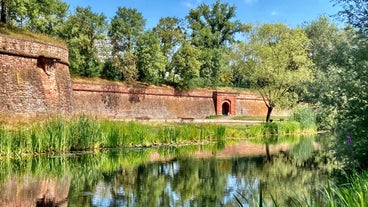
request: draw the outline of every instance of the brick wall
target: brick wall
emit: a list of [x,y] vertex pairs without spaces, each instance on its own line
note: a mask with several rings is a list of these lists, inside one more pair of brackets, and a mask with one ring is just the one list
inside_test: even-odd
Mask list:
[[116,85],[101,85],[93,84],[73,83],[73,90],[75,101],[75,111],[78,113],[91,114],[104,117],[123,118],[131,118],[143,116],[147,116],[151,118],[168,119],[182,117],[187,117],[202,118],[208,115],[214,115],[215,113],[214,104],[212,96],[212,92],[196,91],[185,92],[181,93],[169,88],[143,87],[124,87]]
[[68,49],[41,42],[25,40],[5,35],[0,35],[0,114],[7,116],[12,115],[30,116],[46,114],[80,113],[113,118],[131,118],[145,116],[152,118],[167,119],[183,117],[203,118],[210,115],[221,114],[224,104],[229,104],[228,113],[232,115],[265,115],[267,110],[262,100],[258,95],[250,94],[227,93],[202,90],[183,92],[176,91],[172,88],[139,86],[131,87],[126,87],[110,84],[101,85],[97,84],[72,83],[69,72]]
[[[71,113],[73,110],[73,101],[68,62],[68,51],[67,49],[40,42],[25,40],[5,35],[0,35],[0,114],[12,115],[31,116],[44,114],[63,113]],[[40,57],[44,59],[44,65],[40,61]]]
[[147,116],[151,118],[168,119],[183,117],[203,118],[207,116],[216,114],[216,107],[220,107],[223,101],[229,99],[229,94],[232,104],[231,115],[265,116],[267,111],[263,101],[260,97],[254,94],[236,94],[210,91],[197,91],[179,92],[170,88],[148,87],[125,87],[117,85],[106,85],[90,84],[73,82],[73,91],[75,102],[75,113],[91,114],[103,117],[124,118],[131,118],[143,116]]

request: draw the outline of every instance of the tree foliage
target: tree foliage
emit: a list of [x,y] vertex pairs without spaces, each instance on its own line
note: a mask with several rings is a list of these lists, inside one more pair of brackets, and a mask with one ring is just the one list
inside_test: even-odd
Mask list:
[[367,15],[368,17],[368,1],[366,0],[332,0],[337,3],[336,4],[341,6],[344,9],[341,11],[339,11],[338,16],[343,19],[347,21],[347,23],[348,23],[361,30],[361,31],[367,35],[368,29],[368,20]]
[[[321,18],[308,25],[305,29],[313,44],[312,58],[318,69],[315,74],[315,80],[314,84],[310,86],[309,95],[313,97],[307,100],[316,103],[319,109],[319,120],[322,127],[335,130],[338,134],[338,141],[335,148],[338,156],[342,160],[348,160],[347,167],[367,168],[368,164],[365,157],[365,153],[367,149],[367,134],[366,125],[368,118],[366,114],[368,99],[367,91],[368,83],[367,75],[368,67],[368,42],[366,36],[359,31],[350,27],[339,29],[325,18]],[[347,142],[347,136],[350,136],[353,141],[350,146]]]
[[108,34],[111,40],[113,47],[113,52],[117,53],[121,53],[128,52],[132,54],[136,46],[137,40],[144,30],[145,24],[145,20],[140,12],[135,9],[128,8],[124,7],[119,7],[115,15],[111,21],[111,25]]
[[177,49],[185,39],[185,35],[183,29],[183,23],[178,18],[174,17],[164,17],[159,20],[159,22],[156,27],[153,28],[153,30],[157,35],[160,41],[161,48],[162,52],[168,59],[169,61]]
[[0,4],[1,8],[1,22],[10,24],[14,26],[18,26],[29,30],[34,32],[38,32],[51,35],[59,35],[59,28],[63,23],[67,16],[67,12],[69,7],[66,3],[60,0],[44,1],[46,0],[1,0]]
[[111,41],[112,47],[112,55],[116,57],[111,60],[120,60],[120,63],[114,64],[118,66],[117,70],[123,74],[119,76],[124,80],[129,81],[137,80],[138,76],[137,66],[136,64],[137,58],[134,52],[137,47],[137,43],[139,36],[143,33],[145,25],[145,20],[140,12],[135,9],[128,8],[124,7],[119,7],[115,15],[111,21],[110,30],[109,28],[108,35]]
[[136,50],[137,56],[137,65],[139,73],[139,80],[144,82],[153,83],[157,84],[163,81],[165,75],[166,59],[163,54],[160,47],[160,42],[156,34],[151,31],[147,31],[138,39],[137,52]]
[[247,81],[251,88],[258,90],[264,101],[268,109],[266,121],[269,121],[273,108],[277,106],[282,107],[291,105],[298,100],[298,93],[305,82],[309,81],[312,77],[312,73],[313,65],[308,56],[309,48],[309,40],[305,34],[301,29],[291,29],[282,24],[265,24],[253,28],[248,37],[248,42],[240,43],[239,44],[233,55],[235,57],[233,62],[234,66],[238,68],[237,72]]
[[199,78],[199,72],[201,64],[199,57],[200,52],[197,48],[192,46],[189,42],[184,42],[182,46],[174,55],[171,63],[169,67],[173,72],[172,81],[178,89],[184,90],[190,88],[191,84],[195,79]]
[[201,57],[202,64],[200,74],[201,78],[204,80],[206,85],[215,85],[219,83],[220,78],[219,74],[222,74],[222,68],[220,62],[222,58],[223,52],[222,48],[227,46],[234,42],[235,34],[246,31],[250,28],[242,24],[240,21],[234,20],[236,7],[226,3],[222,3],[218,0],[211,6],[205,4],[201,4],[195,9],[190,10],[187,18],[191,32],[191,40],[193,45],[200,48],[202,52]]
[[100,75],[101,67],[101,62],[98,57],[98,53],[97,49],[95,45],[97,41],[105,38],[106,24],[105,18],[106,19],[105,15],[92,12],[90,7],[85,8],[77,7],[75,13],[75,14],[69,16],[68,19],[64,25],[63,30],[62,37],[68,42],[69,46],[69,56],[71,64],[70,68],[73,74],[82,76],[91,77],[95,77]]
[[188,22],[192,31],[191,37],[192,41],[195,46],[213,49],[214,48],[218,48],[234,42],[234,37],[236,33],[245,31],[248,28],[239,21],[233,21],[233,19],[236,15],[236,7],[230,5],[226,3],[222,3],[218,0],[211,6],[204,4],[199,5],[196,9],[191,9],[187,18]]

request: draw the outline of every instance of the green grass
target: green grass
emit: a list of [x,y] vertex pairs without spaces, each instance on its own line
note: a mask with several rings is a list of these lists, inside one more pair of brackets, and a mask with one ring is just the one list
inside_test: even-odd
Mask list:
[[209,115],[211,116],[206,116],[205,119],[215,119],[223,117],[223,115]]
[[[242,120],[259,121],[264,121],[266,120],[266,116],[235,116],[231,118],[234,120]],[[288,121],[289,119],[289,117],[287,116],[272,116],[271,118],[274,122],[283,121]]]
[[302,133],[299,122],[280,122],[264,123],[260,125],[254,125],[249,127],[245,125],[231,125],[188,123],[144,123],[131,121],[127,122],[121,121],[100,120],[92,117],[82,116],[67,118],[56,117],[28,124],[22,124],[11,126],[4,124],[0,124],[0,157],[13,157],[43,154],[58,154],[67,152],[97,150],[108,148],[135,147],[163,145],[200,143],[207,142],[223,142],[227,139],[239,138],[240,139],[255,137],[276,136],[281,135]]
[[3,34],[15,37],[32,41],[42,42],[46,42],[63,48],[67,49],[67,43],[62,40],[49,36],[43,34],[35,33],[22,29],[14,27],[10,25],[2,23],[0,23],[0,34]]

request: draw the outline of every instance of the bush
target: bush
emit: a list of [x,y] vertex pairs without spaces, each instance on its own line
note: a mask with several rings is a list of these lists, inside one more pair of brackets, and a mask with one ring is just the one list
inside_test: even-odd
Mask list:
[[294,109],[291,116],[291,120],[294,121],[299,122],[300,124],[301,129],[316,129],[316,115],[313,109],[310,108],[306,106],[301,106]]

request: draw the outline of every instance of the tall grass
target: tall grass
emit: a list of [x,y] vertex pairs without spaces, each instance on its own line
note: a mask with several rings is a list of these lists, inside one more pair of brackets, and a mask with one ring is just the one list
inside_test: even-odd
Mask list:
[[295,108],[292,113],[291,116],[291,120],[294,121],[299,122],[302,129],[312,129],[316,130],[317,126],[316,125],[316,115],[313,109],[310,108],[306,106],[300,106],[296,108]]
[[33,154],[56,153],[60,153],[73,151],[94,150],[104,148],[129,147],[136,146],[151,146],[159,144],[173,144],[182,143],[201,142],[206,140],[215,141],[219,138],[223,139],[228,136],[225,132],[225,127],[213,125],[179,124],[164,124],[160,125],[156,124],[145,124],[137,122],[122,122],[102,120],[85,116],[68,118],[55,117],[29,125],[22,125],[14,129],[7,128],[3,125],[0,126],[0,156],[5,157],[14,157]]
[[177,123],[165,124],[153,124],[136,122],[132,121],[128,122],[122,122],[106,120],[102,120],[91,117],[83,116],[67,118],[56,117],[26,125],[24,124],[16,127],[8,128],[3,125],[0,126],[0,156],[5,157],[12,157],[32,154],[59,153],[75,151],[92,150],[96,150],[104,148],[129,147],[136,146],[151,146],[161,144],[177,144],[209,141],[212,142],[222,142],[229,138],[260,137],[270,135],[279,135],[299,133],[301,129],[298,122],[288,122],[266,123],[249,127],[245,126],[241,127],[237,126],[226,126],[214,124]]
[[292,121],[294,122],[273,122],[263,123],[259,125],[255,125],[248,128],[247,127],[246,134],[247,136],[252,137],[261,136],[280,135],[295,134],[304,132],[305,130],[302,129],[299,122],[298,122]]
[[334,206],[362,207],[368,206],[368,173],[367,171],[361,174],[354,173],[349,179],[347,184],[338,185],[331,183],[325,188],[323,192],[324,197],[327,202],[327,206],[333,207]]

